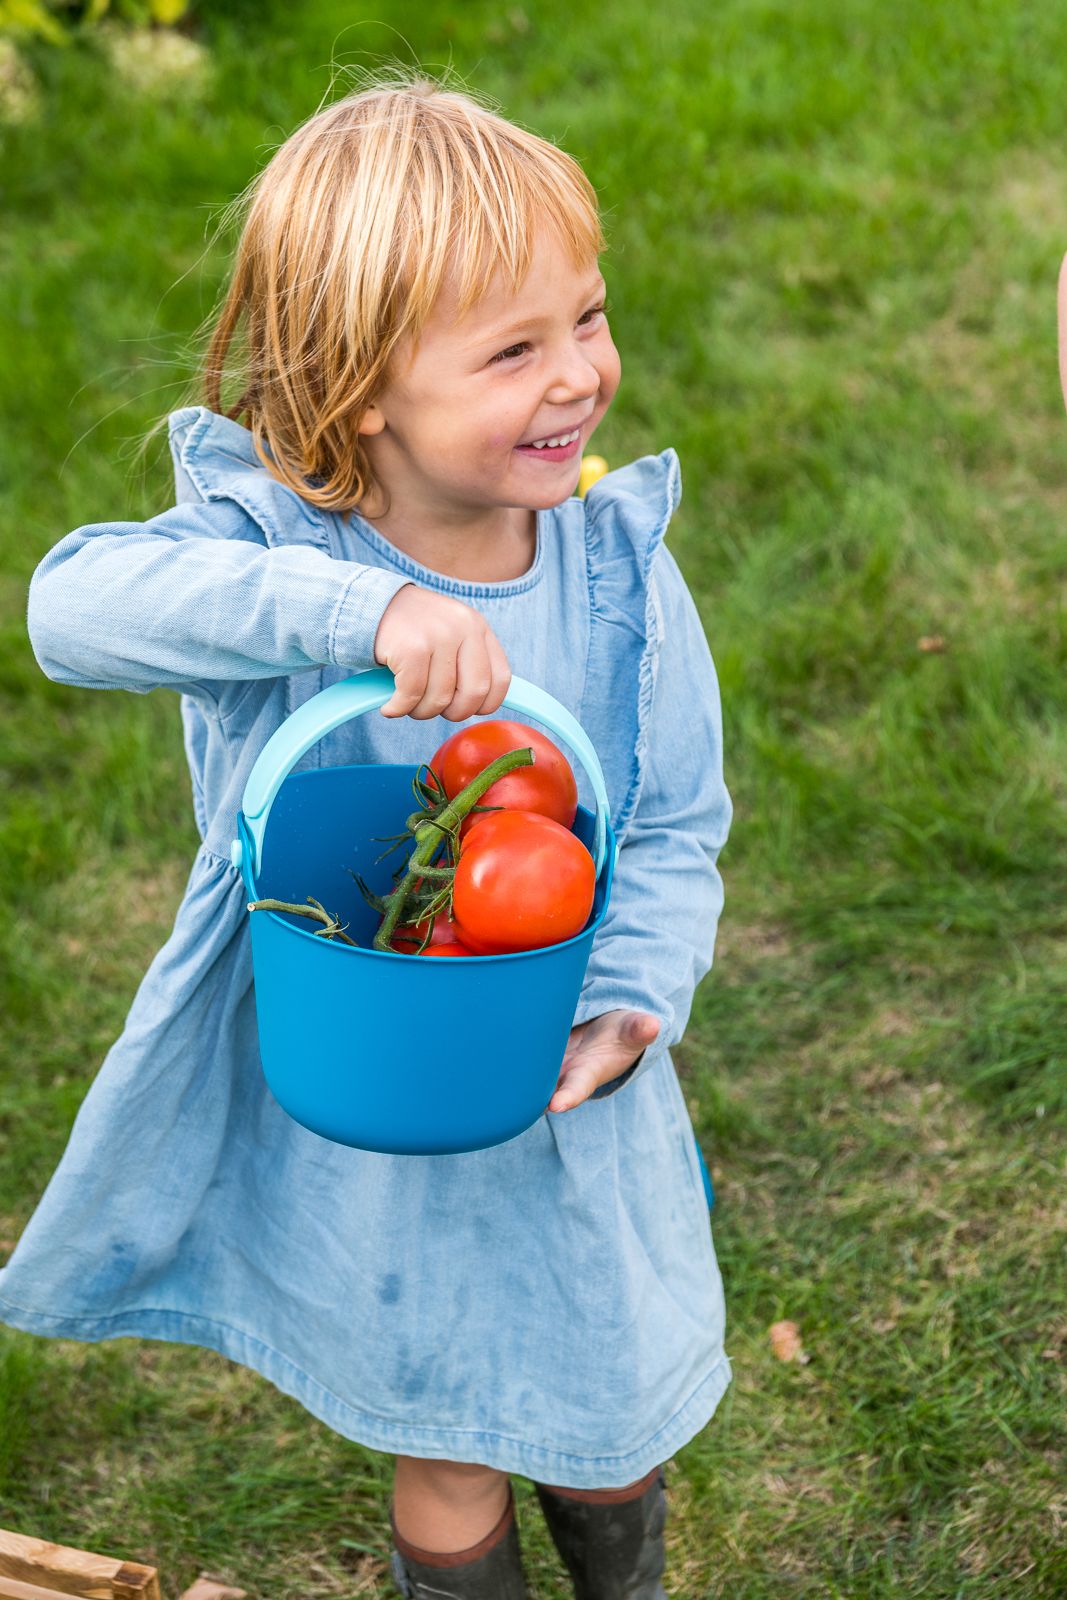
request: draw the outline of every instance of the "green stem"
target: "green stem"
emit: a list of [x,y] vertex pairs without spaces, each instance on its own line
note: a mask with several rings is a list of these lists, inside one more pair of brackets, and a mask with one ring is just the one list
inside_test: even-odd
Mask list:
[[352,946],[359,947],[357,942],[341,930],[339,920],[327,913],[318,902],[312,902],[312,908],[284,902],[275,899],[267,898],[248,904],[248,910],[252,911],[260,909],[287,912],[311,918],[324,923],[326,931],[324,937],[335,937]]
[[455,836],[459,826],[491,785],[509,772],[534,763],[533,748],[526,747],[508,752],[494,760],[465,787],[453,800],[442,806],[433,818],[424,817],[414,829],[415,847],[408,859],[407,869],[396,890],[390,895],[388,911],[373,940],[373,948],[388,952],[392,950],[392,936],[396,927],[405,921],[403,914],[412,884],[418,877],[426,875],[424,869],[429,866],[440,844],[443,832]]

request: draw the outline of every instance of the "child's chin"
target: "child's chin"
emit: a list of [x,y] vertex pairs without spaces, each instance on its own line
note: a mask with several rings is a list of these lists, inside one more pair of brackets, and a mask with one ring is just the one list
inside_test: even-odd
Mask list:
[[559,481],[551,485],[546,484],[540,493],[535,494],[525,486],[519,497],[513,503],[529,510],[548,510],[563,504],[577,493],[580,474],[580,463],[573,473],[568,475],[560,474]]

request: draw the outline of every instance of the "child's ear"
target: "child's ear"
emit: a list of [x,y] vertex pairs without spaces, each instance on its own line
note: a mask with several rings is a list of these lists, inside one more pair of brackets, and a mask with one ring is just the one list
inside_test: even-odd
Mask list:
[[1058,342],[1061,385],[1065,406],[1067,406],[1067,255],[1065,255],[1060,269],[1058,287]]
[[357,426],[358,434],[372,435],[380,433],[385,428],[385,418],[378,406],[372,402],[364,412]]

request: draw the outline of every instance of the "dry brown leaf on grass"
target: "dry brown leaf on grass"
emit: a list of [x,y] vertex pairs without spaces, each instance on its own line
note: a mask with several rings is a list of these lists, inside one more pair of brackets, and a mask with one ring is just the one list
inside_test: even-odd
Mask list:
[[796,1361],[803,1364],[810,1360],[809,1355],[803,1350],[798,1325],[789,1319],[772,1324],[768,1330],[773,1353],[779,1361]]

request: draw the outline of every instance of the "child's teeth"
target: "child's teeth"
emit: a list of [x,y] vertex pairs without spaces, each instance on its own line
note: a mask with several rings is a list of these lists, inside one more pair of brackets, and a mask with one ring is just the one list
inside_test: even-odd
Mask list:
[[533,447],[540,449],[548,447],[557,447],[568,444],[578,437],[580,430],[576,429],[566,435],[554,438],[533,442]]

